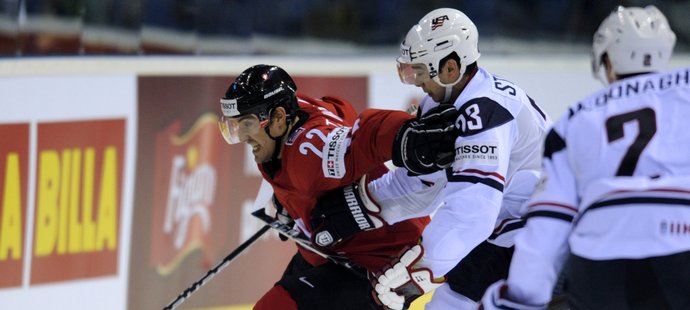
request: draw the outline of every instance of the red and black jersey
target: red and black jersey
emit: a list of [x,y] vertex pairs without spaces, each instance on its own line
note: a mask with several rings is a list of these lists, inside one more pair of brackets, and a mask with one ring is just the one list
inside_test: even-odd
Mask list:
[[[316,99],[298,95],[300,109],[309,115],[308,119],[292,130],[282,147],[279,170],[269,175],[261,164],[259,166],[264,178],[272,185],[275,195],[298,225],[307,235],[311,235],[310,215],[319,197],[331,190],[356,182],[366,174],[369,180],[376,179],[388,170],[383,163],[391,158],[393,139],[404,121],[414,117],[402,111],[367,109],[358,116],[352,105],[342,99],[331,97]],[[332,248],[353,262],[371,271],[377,271],[385,265],[391,263],[391,258],[397,256],[405,246],[417,244],[424,227],[429,221],[428,217],[404,221],[393,225],[386,225],[379,229],[362,232]],[[300,247],[303,256],[313,265],[318,265],[324,262],[323,258]]]

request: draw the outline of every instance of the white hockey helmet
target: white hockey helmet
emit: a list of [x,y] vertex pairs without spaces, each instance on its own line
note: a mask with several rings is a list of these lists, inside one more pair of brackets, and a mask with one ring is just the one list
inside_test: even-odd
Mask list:
[[475,63],[480,56],[478,49],[478,32],[476,26],[465,14],[458,10],[447,8],[442,8],[431,11],[426,15],[415,25],[410,29],[400,47],[400,56],[397,60],[399,77],[404,84],[416,84],[420,79],[430,78],[442,86],[452,86],[460,80],[448,85],[441,82],[438,76],[438,70],[440,70],[440,61],[455,51],[460,58],[460,76],[464,75],[467,65]]
[[634,7],[625,8],[620,6],[603,21],[594,36],[592,54],[592,67],[593,75],[597,78],[602,79],[599,72],[602,65],[602,55],[607,54],[612,64],[613,72],[619,75],[657,71],[663,68],[669,60],[677,38],[671,29],[665,16],[655,7],[651,5],[644,8]]

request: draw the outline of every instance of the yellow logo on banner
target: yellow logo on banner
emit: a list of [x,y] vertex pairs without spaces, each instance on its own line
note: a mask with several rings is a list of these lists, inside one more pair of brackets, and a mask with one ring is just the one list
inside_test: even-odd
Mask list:
[[107,146],[104,151],[102,162],[98,192],[97,217],[93,218],[94,174],[95,150],[91,148],[81,149],[77,148],[61,150],[45,150],[39,153],[40,171],[38,178],[38,196],[36,230],[35,256],[52,255],[56,250],[58,254],[73,253],[81,253],[115,249],[117,245],[117,218],[118,214],[117,175],[117,149],[113,146]]
[[20,186],[19,161],[19,157],[17,153],[9,153],[6,158],[6,163],[4,179],[4,187],[2,191],[2,204],[0,228],[0,262],[8,259],[17,260],[21,259],[22,249],[21,237],[22,235],[22,224],[21,201]]

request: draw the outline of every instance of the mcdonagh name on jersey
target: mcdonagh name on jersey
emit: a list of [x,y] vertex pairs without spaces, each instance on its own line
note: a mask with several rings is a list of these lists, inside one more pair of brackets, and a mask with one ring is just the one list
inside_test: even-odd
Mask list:
[[580,102],[575,106],[570,108],[569,115],[571,117],[578,112],[582,110],[587,110],[605,105],[611,100],[622,98],[634,95],[643,94],[647,92],[664,90],[676,86],[690,84],[690,69],[662,74],[654,75],[648,78],[640,79],[627,79],[621,82],[611,85],[604,91],[597,96],[593,102],[584,103]]

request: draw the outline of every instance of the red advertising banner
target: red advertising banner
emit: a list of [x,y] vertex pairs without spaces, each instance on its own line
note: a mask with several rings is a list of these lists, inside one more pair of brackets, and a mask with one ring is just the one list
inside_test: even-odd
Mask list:
[[162,275],[169,275],[188,254],[197,249],[204,253],[204,261],[210,264],[216,255],[212,242],[223,244],[230,234],[226,231],[211,238],[210,232],[215,219],[227,218],[230,214],[230,208],[213,207],[216,197],[218,174],[221,166],[220,157],[222,144],[218,143],[218,133],[217,114],[209,113],[201,116],[188,132],[178,135],[180,131],[180,122],[176,122],[156,135],[154,167],[153,215],[151,229],[151,237],[159,242],[152,243],[150,258],[158,273]]
[[36,284],[117,274],[117,258],[120,242],[120,216],[122,208],[123,165],[125,133],[125,121],[121,119],[107,120],[39,123],[37,127],[35,215],[33,237],[31,285]]
[[0,288],[21,286],[22,282],[25,240],[25,221],[27,206],[28,168],[29,156],[29,124],[0,124],[0,137],[4,137],[0,146],[0,276]]

